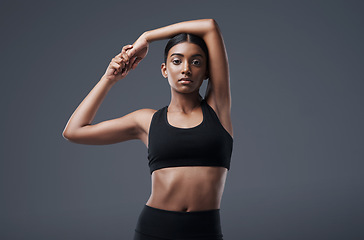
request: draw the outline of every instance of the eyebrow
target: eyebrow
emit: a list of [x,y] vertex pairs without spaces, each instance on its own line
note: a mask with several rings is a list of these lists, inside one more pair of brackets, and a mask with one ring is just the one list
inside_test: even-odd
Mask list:
[[[180,53],[174,53],[169,56],[171,57],[175,55],[181,56],[184,57],[184,55]],[[194,57],[198,56],[203,57],[201,54],[195,54],[191,56]]]

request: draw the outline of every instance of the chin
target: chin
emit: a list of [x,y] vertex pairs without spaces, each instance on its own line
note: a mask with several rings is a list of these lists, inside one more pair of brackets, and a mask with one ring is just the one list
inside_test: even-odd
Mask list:
[[179,93],[188,94],[196,92],[199,92],[199,89],[195,89],[183,88],[179,88],[181,89],[177,89],[175,90]]

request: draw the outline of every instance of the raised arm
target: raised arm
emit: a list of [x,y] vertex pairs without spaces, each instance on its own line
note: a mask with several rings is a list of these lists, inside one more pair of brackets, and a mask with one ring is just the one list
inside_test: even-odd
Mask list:
[[230,114],[231,112],[231,99],[228,60],[223,38],[217,23],[212,19],[201,19],[199,20],[187,21],[174,24],[144,32],[133,45],[133,49],[128,52],[129,57],[132,59],[131,64],[135,67],[145,56],[145,50],[151,42],[172,37],[180,33],[189,33],[200,36],[205,42],[208,48],[209,54],[209,67],[208,71],[209,75],[209,79],[205,98],[209,105],[213,107],[224,127],[232,134],[232,127]]
[[92,124],[92,122],[100,105],[108,92],[115,83],[125,77],[129,71],[128,65],[129,59],[126,52],[133,47],[130,45],[124,46],[122,52],[115,56],[110,63],[105,73],[96,85],[79,105],[70,118],[62,134],[63,137],[74,143],[94,145],[100,145],[111,144],[133,139],[140,139],[147,145],[146,129],[151,118],[152,114],[155,110],[151,109],[143,109],[135,111],[119,118],[101,122],[97,124]]

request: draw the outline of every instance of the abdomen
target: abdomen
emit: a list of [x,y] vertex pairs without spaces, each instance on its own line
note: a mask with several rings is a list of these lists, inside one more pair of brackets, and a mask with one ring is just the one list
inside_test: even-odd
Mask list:
[[187,167],[172,167],[160,169],[153,172],[152,177],[152,192],[150,197],[146,204],[149,206],[170,211],[199,211],[215,209],[219,209],[225,183],[227,173],[227,169],[223,167],[197,166]]

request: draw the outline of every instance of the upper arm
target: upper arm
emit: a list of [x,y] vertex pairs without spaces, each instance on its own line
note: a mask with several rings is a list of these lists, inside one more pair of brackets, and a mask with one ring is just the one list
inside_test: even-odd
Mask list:
[[129,140],[136,139],[141,139],[145,134],[147,130],[147,126],[148,118],[155,110],[151,109],[141,109],[130,113],[122,117],[105,121],[92,125],[87,125],[76,130],[71,133],[64,133],[63,136],[67,139],[72,142],[83,144],[96,145],[101,145],[112,144]]
[[231,94],[230,89],[229,68],[228,59],[222,35],[216,22],[211,19],[211,30],[206,33],[203,38],[208,48],[209,54],[209,79],[206,91],[206,95],[205,98],[209,105],[214,109],[218,116],[223,126],[227,129],[230,134],[232,134],[231,111]]
[[230,82],[229,77],[229,70],[228,59],[222,35],[218,26],[215,20],[211,19],[211,30],[206,33],[203,38],[208,48],[209,54],[209,80],[207,88],[205,97],[208,102],[212,105],[216,107],[216,109],[219,113],[230,112],[225,109],[230,109],[231,105]]

